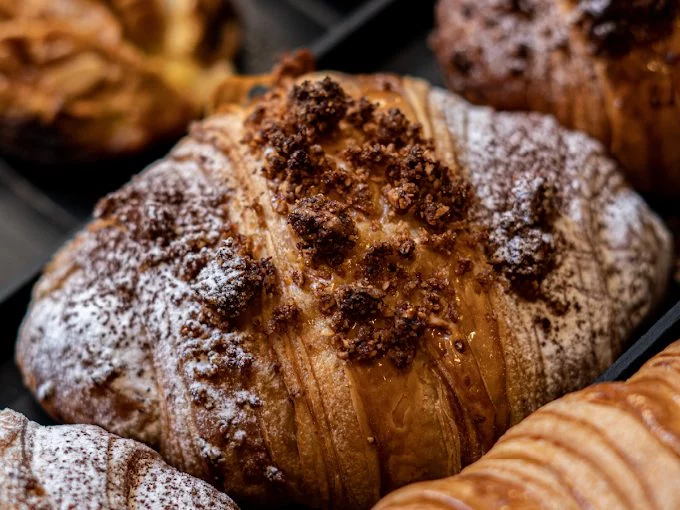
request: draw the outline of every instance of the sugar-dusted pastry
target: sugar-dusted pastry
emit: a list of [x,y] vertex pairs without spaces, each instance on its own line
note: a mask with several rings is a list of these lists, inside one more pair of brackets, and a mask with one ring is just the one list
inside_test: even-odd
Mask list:
[[0,412],[0,506],[4,509],[37,509],[44,510],[73,508],[99,510],[137,509],[141,510],[179,508],[198,510],[238,510],[237,506],[224,494],[204,482],[171,468],[151,449],[132,440],[119,438],[93,425],[75,425],[44,427],[30,421],[17,412],[6,409]]
[[[542,116],[496,113],[415,79],[375,75],[307,74],[294,81],[284,73],[267,81],[271,91],[243,106],[234,94],[202,123],[165,158],[98,204],[94,221],[55,257],[37,287],[18,341],[17,357],[27,385],[54,418],[94,424],[155,446],[172,465],[223,488],[238,501],[270,508],[301,502],[315,508],[368,508],[384,493],[410,482],[453,474],[482,455],[508,427],[544,403],[590,382],[609,364],[664,292],[670,264],[670,237],[658,219],[625,183],[617,168],[596,142],[558,127],[554,120]],[[243,81],[224,84],[237,90]]]
[[437,28],[431,42],[450,87],[473,102],[511,110],[531,110],[553,114],[565,126],[583,131],[600,140],[609,151],[621,161],[631,182],[639,189],[666,195],[680,195],[680,146],[677,142],[680,125],[680,4],[677,0],[577,0],[440,0],[437,7]]

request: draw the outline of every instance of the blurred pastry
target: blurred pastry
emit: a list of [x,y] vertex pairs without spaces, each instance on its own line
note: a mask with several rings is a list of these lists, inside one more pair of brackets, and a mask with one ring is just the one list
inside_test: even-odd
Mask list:
[[437,28],[432,38],[432,44],[450,88],[473,102],[508,110],[532,110],[553,114],[565,126],[583,131],[600,140],[623,164],[633,185],[643,191],[667,195],[680,193],[680,58],[680,20],[677,0],[478,0],[440,0],[436,12]]
[[199,116],[214,86],[231,73],[231,63],[237,44],[236,16],[226,0],[0,0],[0,152],[23,159],[62,164],[74,161],[90,161],[108,156],[133,153],[158,142],[180,136],[191,119]]

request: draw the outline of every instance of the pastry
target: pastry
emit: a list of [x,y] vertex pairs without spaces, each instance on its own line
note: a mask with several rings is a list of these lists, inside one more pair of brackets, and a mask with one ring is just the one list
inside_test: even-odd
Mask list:
[[644,365],[640,371],[627,382],[600,384],[562,398],[544,407],[508,431],[484,457],[456,476],[406,487],[384,498],[373,510],[518,509],[558,508],[563,509],[674,509],[680,507],[680,498],[675,481],[680,475],[680,342],[676,342]]
[[236,505],[226,496],[204,482],[177,471],[166,464],[155,451],[134,441],[114,436],[93,425],[76,425],[44,427],[28,420],[22,414],[6,409],[0,412],[0,506],[5,509],[38,509],[83,508],[104,510],[177,508],[238,510]]
[[[167,156],[97,205],[94,221],[55,257],[37,286],[16,350],[25,382],[45,408],[59,421],[91,423],[153,445],[173,466],[211,482],[244,504],[273,508],[300,501],[313,508],[368,508],[384,493],[409,482],[452,474],[482,455],[508,427],[544,403],[590,382],[618,356],[625,342],[662,295],[670,272],[670,237],[658,219],[629,187],[597,142],[558,127],[554,120],[536,115],[497,113],[415,79],[381,75],[307,74],[295,79],[285,73],[261,80],[270,88],[251,87],[251,103],[232,93]],[[238,91],[242,78],[233,78],[225,86]]]
[[621,161],[631,182],[642,191],[671,195],[680,194],[680,146],[675,142],[680,129],[680,20],[677,0],[545,0],[485,0],[474,2],[463,0],[439,0],[436,12],[437,28],[431,42],[449,86],[473,102],[509,110],[531,110],[553,114],[565,126],[583,131],[598,139]]
[[189,121],[200,114],[214,86],[231,73],[230,59],[236,48],[236,27],[234,14],[226,0],[111,0],[0,0],[0,151],[6,155],[57,165],[102,159],[107,156],[131,154],[157,143],[178,138],[183,134]]

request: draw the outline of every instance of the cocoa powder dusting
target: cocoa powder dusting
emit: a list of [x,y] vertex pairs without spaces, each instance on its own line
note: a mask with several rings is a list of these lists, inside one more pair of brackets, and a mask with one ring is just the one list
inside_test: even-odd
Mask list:
[[544,278],[557,265],[561,239],[555,229],[555,221],[559,210],[560,198],[555,184],[540,176],[530,180],[523,176],[515,179],[503,209],[495,218],[487,249],[490,260],[494,267],[508,278],[513,289],[526,299],[535,300],[541,296],[541,284]]
[[215,313],[224,321],[229,322],[240,317],[247,308],[249,304],[262,290],[265,278],[271,270],[267,259],[257,261],[247,254],[239,253],[232,238],[223,242],[216,252],[214,257],[200,271],[193,282],[192,287],[203,303]]

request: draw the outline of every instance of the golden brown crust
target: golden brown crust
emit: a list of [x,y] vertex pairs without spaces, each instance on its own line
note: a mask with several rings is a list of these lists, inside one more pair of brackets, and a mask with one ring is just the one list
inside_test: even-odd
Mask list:
[[628,382],[596,385],[562,398],[544,407],[508,431],[484,457],[455,477],[405,487],[383,499],[374,510],[508,509],[571,508],[676,509],[680,503],[675,482],[680,473],[680,342],[676,342],[646,364]]
[[1,0],[0,5],[0,46],[3,56],[0,60],[0,145],[4,153],[33,160],[61,164],[74,160],[88,161],[108,155],[132,153],[158,142],[181,136],[189,121],[200,113],[214,85],[230,72],[227,52],[215,40],[209,49],[205,32],[207,25],[222,24],[214,30],[218,36],[232,30],[233,16],[217,11],[211,2],[116,2],[89,0],[27,1]]
[[391,76],[353,76],[319,73],[281,81],[246,107],[239,102],[220,105],[220,113],[193,127],[190,135],[167,157],[98,205],[95,221],[55,259],[36,288],[32,306],[21,332],[16,354],[26,382],[49,412],[66,421],[91,422],[157,446],[171,464],[223,487],[238,500],[273,507],[299,501],[313,507],[367,508],[383,493],[411,481],[453,474],[485,452],[505,429],[543,403],[592,380],[620,351],[622,344],[664,291],[669,267],[670,238],[658,220],[628,187],[597,144],[542,117],[494,113],[416,80]]
[[508,110],[531,110],[553,114],[565,126],[583,131],[600,140],[623,164],[632,183],[639,189],[664,194],[680,194],[680,149],[674,140],[680,129],[680,103],[678,99],[680,76],[680,22],[676,0],[652,0],[640,2],[613,1],[538,0],[468,2],[463,0],[440,0],[437,9],[437,29],[432,38],[432,45],[443,69],[449,86],[473,102]]

